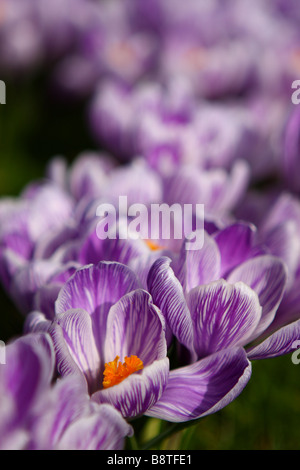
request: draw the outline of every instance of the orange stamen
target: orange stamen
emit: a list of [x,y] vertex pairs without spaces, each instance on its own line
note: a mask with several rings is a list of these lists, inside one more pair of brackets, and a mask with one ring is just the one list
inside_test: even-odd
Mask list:
[[155,251],[164,249],[163,247],[149,239],[146,239],[144,240],[148,247],[149,247],[151,251]]
[[105,364],[104,376],[103,385],[104,388],[108,388],[118,384],[130,375],[144,368],[143,363],[137,356],[133,355],[129,357],[125,357],[125,362],[121,363],[118,356],[111,362]]

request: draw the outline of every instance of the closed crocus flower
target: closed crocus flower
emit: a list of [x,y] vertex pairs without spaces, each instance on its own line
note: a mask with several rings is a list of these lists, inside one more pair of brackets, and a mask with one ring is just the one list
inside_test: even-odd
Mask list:
[[[176,340],[178,355],[178,367],[170,371],[167,387],[161,398],[147,414],[171,421],[184,421],[198,418],[216,411],[229,403],[240,393],[250,378],[251,372],[250,359],[259,356],[263,357],[264,347],[258,352],[254,349],[247,352],[246,346],[261,336],[273,320],[282,297],[286,282],[286,267],[280,259],[256,251],[252,235],[253,228],[244,224],[234,224],[211,236],[206,233],[204,239],[204,245],[201,250],[189,251],[183,250],[181,259],[178,264],[165,257],[158,259],[151,268],[148,278],[148,287],[154,302],[161,310],[166,320],[167,328]],[[283,334],[279,341],[282,347],[281,352],[291,346],[290,339]],[[271,349],[270,342],[265,347]]]
[[121,412],[124,417],[130,418],[140,415],[153,406],[163,393],[168,379],[169,365],[165,335],[164,320],[158,308],[153,305],[150,295],[145,291],[139,288],[139,284],[133,272],[124,265],[112,262],[102,262],[97,265],[90,265],[78,270],[62,288],[56,302],[56,316],[49,330],[56,350],[58,372],[63,376],[70,375],[78,377],[87,387],[93,401],[100,403],[109,403]]

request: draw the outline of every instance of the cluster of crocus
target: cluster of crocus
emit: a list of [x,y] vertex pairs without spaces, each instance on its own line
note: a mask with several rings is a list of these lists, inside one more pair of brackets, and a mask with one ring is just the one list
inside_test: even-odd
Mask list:
[[[1,67],[11,74],[47,64],[60,92],[89,97],[87,122],[99,145],[98,151],[83,151],[69,167],[62,157],[50,161],[44,179],[30,183],[19,196],[0,199],[0,279],[5,290],[25,317],[23,336],[11,340],[6,349],[5,365],[0,363],[0,449],[122,449],[134,432],[134,421],[143,415],[171,422],[187,422],[217,412],[240,394],[250,379],[252,361],[289,353],[300,336],[300,259],[299,142],[300,121],[298,111],[291,113],[290,87],[299,66],[299,17],[294,14],[295,2],[269,1],[211,1],[143,0],[82,1],[0,0],[0,31]],[[148,217],[154,205],[183,209],[192,207],[190,232],[177,236],[162,237],[160,223]],[[125,197],[128,205],[145,209],[138,222],[147,222],[155,236],[128,236],[134,215],[120,211],[119,200]],[[199,235],[203,242],[199,249],[188,249],[187,239]],[[115,207],[114,220],[107,219],[98,207]],[[198,221],[197,205],[204,206],[204,214]],[[257,188],[267,177],[274,184]]]

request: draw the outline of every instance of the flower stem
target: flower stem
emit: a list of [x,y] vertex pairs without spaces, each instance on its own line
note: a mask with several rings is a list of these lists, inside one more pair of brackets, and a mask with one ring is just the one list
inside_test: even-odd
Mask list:
[[131,450],[139,450],[139,446],[135,435],[132,436],[132,437],[127,440],[129,446]]
[[188,427],[194,425],[199,421],[197,420],[193,421],[192,421],[181,423],[177,423],[173,424],[160,434],[149,441],[140,448],[143,450],[147,450],[157,446],[157,444],[161,443],[163,440],[180,431],[187,428]]

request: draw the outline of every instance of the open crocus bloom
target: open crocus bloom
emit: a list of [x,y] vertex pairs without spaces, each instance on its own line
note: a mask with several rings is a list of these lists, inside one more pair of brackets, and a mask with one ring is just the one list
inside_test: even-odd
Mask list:
[[[222,240],[227,239],[227,248],[230,232],[233,240],[239,234],[240,244],[243,230],[246,235],[250,228],[234,225],[223,230],[214,238],[205,233],[204,247],[200,250],[183,252],[181,261],[172,270],[170,258],[162,257],[156,261],[150,271],[148,278],[148,287],[154,302],[161,310],[166,320],[167,327],[177,342],[179,368],[170,371],[167,387],[161,398],[147,414],[171,421],[183,421],[197,418],[216,411],[226,405],[240,393],[250,377],[250,358],[263,355],[263,349],[256,353],[254,348],[247,358],[246,346],[260,336],[272,322],[284,291],[286,280],[286,272],[284,264],[278,259],[269,255],[258,255],[238,263],[240,245],[236,239],[232,246],[232,265],[229,266]],[[277,340],[276,347],[285,340],[290,347],[290,341],[283,335],[281,342]],[[270,342],[264,347],[270,350]],[[244,257],[247,250],[242,250]]]
[[130,418],[142,414],[159,399],[166,385],[169,372],[169,362],[167,355],[164,320],[158,308],[154,306],[150,294],[140,288],[134,273],[123,264],[111,262],[101,262],[97,265],[90,265],[78,270],[62,288],[56,302],[56,316],[50,328],[58,360],[58,371],[62,376],[74,374],[86,383],[90,394],[95,402],[112,404],[126,417]]

